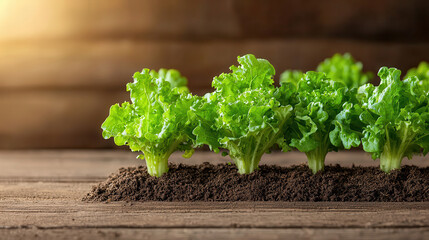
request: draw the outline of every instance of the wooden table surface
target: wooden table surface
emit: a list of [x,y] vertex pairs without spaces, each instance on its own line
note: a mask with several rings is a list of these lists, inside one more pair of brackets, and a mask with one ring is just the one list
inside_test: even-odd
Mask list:
[[[429,239],[429,202],[419,203],[366,203],[320,202],[316,203],[300,202],[202,202],[191,203],[151,202],[138,203],[134,202],[92,203],[82,202],[81,198],[98,182],[103,180],[111,173],[124,166],[134,166],[144,163],[134,158],[137,154],[119,150],[48,150],[44,151],[0,151],[0,239],[281,239],[285,238],[302,239]],[[329,153],[327,164],[340,163],[345,166],[358,165],[378,165],[365,154],[357,151],[349,153]],[[277,153],[265,156],[262,163],[286,166],[305,162],[305,156],[299,152],[283,154]],[[197,153],[190,159],[184,160],[177,154],[173,155],[171,162],[184,162],[191,164],[207,161],[214,163],[223,162],[229,160],[213,153]],[[429,166],[429,161],[421,157],[405,162],[421,166]]]

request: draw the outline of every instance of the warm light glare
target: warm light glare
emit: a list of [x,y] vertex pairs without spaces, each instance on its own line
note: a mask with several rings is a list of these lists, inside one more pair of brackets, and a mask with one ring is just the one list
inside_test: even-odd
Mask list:
[[63,36],[69,31],[72,21],[66,21],[68,17],[71,3],[59,1],[39,0],[35,1],[29,0],[22,0],[18,1],[10,0],[0,0],[0,40],[12,40],[33,39],[42,37]]

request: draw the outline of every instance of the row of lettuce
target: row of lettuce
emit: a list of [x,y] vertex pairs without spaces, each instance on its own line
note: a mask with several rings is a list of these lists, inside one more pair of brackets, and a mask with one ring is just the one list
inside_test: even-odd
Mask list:
[[321,63],[315,71],[304,72],[296,71],[285,71],[281,76],[279,88],[274,85],[275,69],[266,59],[258,59],[253,55],[249,54],[238,58],[239,66],[230,66],[231,72],[214,77],[212,84],[214,91],[201,97],[191,94],[187,87],[187,80],[178,71],[162,69],[158,72],[147,69],[134,74],[134,82],[127,84],[127,89],[130,93],[131,101],[113,105],[110,110],[110,114],[102,125],[104,139],[113,137],[116,145],[128,145],[132,151],[138,151],[144,153],[138,157],[146,159],[148,171],[150,175],[159,177],[168,171],[168,159],[174,151],[184,151],[184,157],[192,156],[194,149],[206,145],[213,151],[224,155],[229,155],[236,165],[240,174],[248,174],[257,169],[262,156],[274,148],[279,148],[285,152],[296,149],[306,154],[309,168],[315,173],[323,171],[325,158],[328,152],[362,146],[363,150],[371,154],[374,159],[380,159],[380,168],[387,173],[394,169],[399,169],[403,158],[410,158],[416,154],[426,154],[429,150],[429,104],[428,100],[429,80],[429,65],[423,62],[418,68],[409,70],[403,80],[399,69],[383,67],[377,72],[381,83],[377,86],[367,83],[374,74],[362,72],[362,63],[356,61],[348,54],[341,55],[337,54]]

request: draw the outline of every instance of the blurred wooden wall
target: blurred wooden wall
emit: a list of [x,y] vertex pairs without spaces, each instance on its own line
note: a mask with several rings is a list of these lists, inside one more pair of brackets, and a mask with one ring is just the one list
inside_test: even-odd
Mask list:
[[350,52],[357,59],[363,62],[366,70],[376,71],[381,65],[394,66],[405,70],[416,65],[422,60],[429,61],[429,0],[382,0],[376,1],[362,0],[304,1],[284,0],[156,0],[76,0],[72,1],[44,0],[0,0],[0,148],[74,148],[111,147],[114,143],[102,139],[100,125],[107,115],[109,105],[129,99],[124,86],[130,80],[133,73],[145,67],[157,69],[162,67],[179,69],[188,78],[191,90],[197,93],[209,92],[212,77],[228,70],[229,66],[236,63],[236,56],[251,53],[271,61],[279,73],[285,69],[313,70],[318,63],[337,52]]

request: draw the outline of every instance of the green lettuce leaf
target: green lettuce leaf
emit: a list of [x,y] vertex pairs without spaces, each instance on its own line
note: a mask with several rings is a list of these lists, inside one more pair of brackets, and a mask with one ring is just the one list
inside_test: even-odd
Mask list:
[[405,77],[405,79],[412,77],[416,77],[418,78],[420,82],[419,82],[425,92],[429,92],[429,63],[425,62],[421,62],[418,66],[417,68],[413,68],[408,71]]
[[291,83],[296,86],[299,81],[304,75],[305,74],[301,71],[297,70],[285,70],[280,76],[280,85],[284,85],[286,83]]

